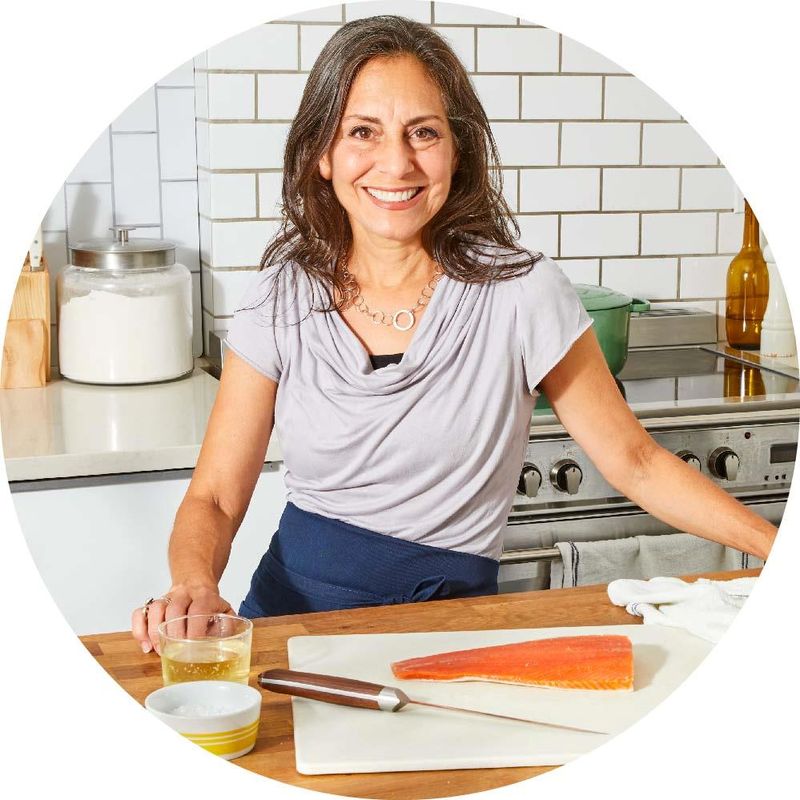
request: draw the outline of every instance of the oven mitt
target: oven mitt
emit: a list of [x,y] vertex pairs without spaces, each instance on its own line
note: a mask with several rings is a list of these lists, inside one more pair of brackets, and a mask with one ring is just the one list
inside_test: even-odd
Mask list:
[[700,579],[690,583],[674,577],[656,577],[649,580],[617,579],[608,584],[608,596],[613,604],[625,607],[630,614],[642,617],[645,624],[657,624],[683,628],[693,634],[710,642],[718,642],[730,625],[755,585],[756,577],[746,577],[723,581]]

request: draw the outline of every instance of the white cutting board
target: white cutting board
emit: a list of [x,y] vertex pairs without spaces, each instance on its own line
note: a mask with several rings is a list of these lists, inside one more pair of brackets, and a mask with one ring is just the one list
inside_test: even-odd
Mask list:
[[[348,677],[398,687],[415,699],[549,721],[616,733],[628,727],[669,695],[700,664],[713,645],[681,630],[652,625],[625,625],[422,633],[303,636],[288,639],[288,657],[290,669]],[[567,762],[608,741],[608,736],[555,729],[410,705],[396,713],[346,707],[300,698],[292,698],[297,772],[304,774],[325,774],[557,765]],[[400,681],[392,675],[390,662],[441,652],[550,637],[603,633],[628,635],[634,647],[634,692],[549,689],[475,681],[461,682]]]

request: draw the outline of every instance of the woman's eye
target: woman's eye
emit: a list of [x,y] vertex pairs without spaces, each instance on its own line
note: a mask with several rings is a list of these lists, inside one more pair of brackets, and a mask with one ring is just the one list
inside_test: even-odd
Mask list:
[[429,141],[438,138],[438,132],[432,128],[418,128],[412,134],[413,138],[419,141]]
[[364,140],[368,139],[372,135],[372,131],[369,127],[365,126],[357,126],[350,131],[350,136],[355,138]]

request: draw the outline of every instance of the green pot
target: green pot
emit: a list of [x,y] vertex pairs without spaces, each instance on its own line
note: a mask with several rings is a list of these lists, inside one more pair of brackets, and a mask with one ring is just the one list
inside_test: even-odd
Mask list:
[[586,310],[594,321],[594,330],[610,370],[615,375],[622,370],[627,358],[629,333],[630,311],[639,312],[650,310],[650,302],[630,297],[606,287],[576,284],[574,288]]

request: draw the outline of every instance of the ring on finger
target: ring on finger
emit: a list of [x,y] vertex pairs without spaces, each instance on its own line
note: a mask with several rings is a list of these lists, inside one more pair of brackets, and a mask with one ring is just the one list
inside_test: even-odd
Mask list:
[[141,609],[143,616],[145,622],[148,618],[149,606],[155,602],[163,601],[167,605],[170,603],[172,598],[165,594],[164,596],[157,598],[150,597],[144,604]]

